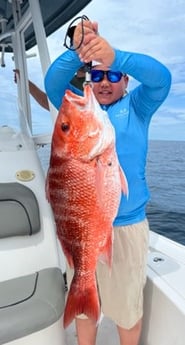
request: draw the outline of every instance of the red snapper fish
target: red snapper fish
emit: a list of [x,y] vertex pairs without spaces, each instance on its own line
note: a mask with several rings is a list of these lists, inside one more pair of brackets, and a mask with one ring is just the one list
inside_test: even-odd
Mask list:
[[47,198],[51,204],[56,222],[57,233],[65,255],[70,267],[74,268],[74,274],[67,298],[64,314],[64,327],[68,326],[77,315],[83,313],[93,320],[97,321],[100,315],[100,306],[96,280],[96,268],[98,260],[102,260],[111,267],[113,235],[113,222],[118,210],[122,190],[125,195],[128,191],[126,178],[120,167],[115,149],[115,132],[106,112],[101,109],[94,95],[90,85],[85,85],[84,90],[84,96],[77,96],[67,89],[55,125],[52,140],[51,153],[46,185]]

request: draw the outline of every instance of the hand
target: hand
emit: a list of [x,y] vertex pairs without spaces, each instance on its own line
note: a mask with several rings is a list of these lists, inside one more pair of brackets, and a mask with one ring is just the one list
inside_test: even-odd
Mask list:
[[87,43],[79,49],[79,56],[81,60],[82,61],[86,63],[91,62],[89,61],[95,60],[108,67],[112,64],[115,55],[114,51],[107,41],[103,38],[99,36],[94,37],[90,34],[86,35],[86,39],[88,39],[88,43]]
[[91,22],[88,20],[83,20],[83,29],[82,27],[82,23],[80,23],[76,26],[73,37],[73,43],[75,48],[77,48],[83,44],[84,46],[86,34],[90,33],[95,34],[97,34],[98,30],[98,26],[96,22]]
[[20,78],[20,71],[17,69],[15,69],[13,70],[14,74],[14,82],[17,83],[17,77]]
[[[98,35],[98,27],[97,23],[92,23],[89,21],[84,21],[84,36],[82,44],[77,50],[78,53],[81,60],[85,63],[87,63],[93,60],[95,60],[103,64],[108,67],[112,64],[115,55],[114,51],[108,42],[102,37]],[[75,46],[78,47],[82,38],[82,31],[80,23],[75,30],[74,41]]]

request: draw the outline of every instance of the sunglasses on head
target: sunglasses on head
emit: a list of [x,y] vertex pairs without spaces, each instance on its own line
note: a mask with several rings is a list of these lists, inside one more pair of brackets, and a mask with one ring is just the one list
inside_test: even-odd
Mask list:
[[124,76],[126,75],[118,71],[112,71],[110,70],[106,71],[102,70],[98,70],[92,69],[91,72],[91,78],[92,82],[101,82],[104,78],[105,74],[109,82],[114,83],[116,83],[120,81],[123,75]]

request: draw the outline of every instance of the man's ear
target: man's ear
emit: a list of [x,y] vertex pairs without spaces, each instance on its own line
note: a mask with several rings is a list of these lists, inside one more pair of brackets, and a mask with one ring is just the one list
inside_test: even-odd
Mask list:
[[125,87],[126,86],[127,87],[129,80],[129,78],[127,74],[124,76]]

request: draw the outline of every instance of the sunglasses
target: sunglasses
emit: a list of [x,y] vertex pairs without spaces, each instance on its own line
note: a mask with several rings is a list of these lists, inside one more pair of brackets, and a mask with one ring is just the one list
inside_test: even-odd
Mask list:
[[92,82],[101,82],[104,78],[105,74],[109,82],[114,83],[116,83],[120,81],[123,75],[124,76],[127,74],[124,74],[118,71],[114,71],[108,70],[109,71],[98,70],[92,69],[91,72],[91,78]]

